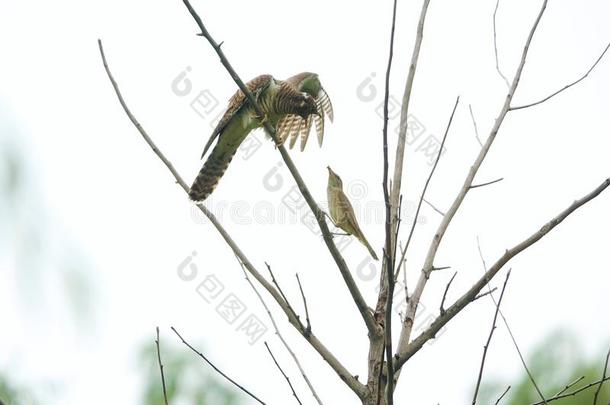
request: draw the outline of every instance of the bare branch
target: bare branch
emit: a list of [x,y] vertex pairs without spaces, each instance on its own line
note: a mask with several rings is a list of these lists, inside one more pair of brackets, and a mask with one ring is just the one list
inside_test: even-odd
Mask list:
[[567,85],[556,91],[550,95],[536,102],[531,103],[524,105],[514,107],[510,107],[509,111],[514,111],[531,107],[541,104],[545,102],[573,86],[579,83],[586,78],[594,69],[599,63],[607,52],[610,47],[610,43],[609,43],[598,58],[585,74],[575,81]]
[[[428,200],[424,199],[423,201],[435,211],[442,216],[446,215],[445,214],[445,213],[436,207],[430,202]],[[416,218],[415,221],[417,220]]]
[[165,380],[164,373],[164,367],[161,360],[160,348],[159,339],[159,328],[157,325],[156,330],[156,339],[155,341],[157,353],[157,357],[160,370],[162,385],[163,394],[164,402],[165,405],[168,405],[167,393]]
[[490,295],[494,293],[497,289],[497,287],[495,287],[491,289],[490,290],[483,293],[478,294],[473,301],[475,301],[488,295]]
[[470,188],[471,189],[482,187],[494,184],[504,180],[504,178],[498,178],[498,179],[491,181],[474,185],[471,185]]
[[495,63],[496,69],[498,73],[504,81],[508,89],[510,89],[510,85],[508,80],[506,76],[502,72],[499,65],[498,49],[497,44],[497,19],[496,17],[499,6],[500,0],[497,0],[493,15],[493,33],[494,45]]
[[603,380],[605,380],[607,371],[608,369],[608,364],[610,357],[610,350],[609,350],[607,355],[606,356],[605,362],[601,379],[602,381],[599,385],[594,395],[594,398],[593,405],[597,404],[598,397],[603,385]]
[[[422,43],[425,21],[430,0],[423,0],[418,23],[409,69],[402,100],[399,132],[397,146],[395,156],[395,163],[390,201],[392,206],[392,215],[395,220],[397,214],[399,197],[401,193],[401,189],[402,175],[406,142],[406,135],[408,123],[410,102],[415,75]],[[392,231],[395,232],[397,227],[394,222]]]
[[[510,326],[502,310],[498,309],[499,313],[508,332],[514,346],[517,352],[521,362],[529,378],[541,399],[546,405],[546,400],[541,390],[529,368],[522,353],[514,335]],[[480,257],[482,262],[484,273],[488,272],[487,271],[487,266],[482,251],[479,238],[477,236],[477,245]],[[498,304],[493,294],[491,288],[487,285],[489,291],[488,292],[493,303],[497,308]]]
[[247,271],[240,259],[236,255],[236,258],[241,268],[246,280],[254,291],[259,300],[263,306],[274,328],[276,334],[282,343],[293,359],[310,390],[319,405],[323,405],[316,391],[310,381],[308,377],[302,367],[299,360],[294,352],[290,347],[280,332],[275,320],[270,310],[266,304],[263,298],[255,286],[250,279]]
[[306,332],[307,330],[309,334],[312,330],[311,326],[308,309],[307,302],[302,286],[298,273],[296,273],[296,278],[298,283],[302,298],[306,315],[306,322],[307,326],[306,327]]
[[441,315],[445,313],[444,305],[449,288],[457,274],[457,272],[456,270],[451,278],[447,284],[445,288],[440,306],[440,313]]
[[498,399],[495,403],[495,405],[498,405],[503,398],[508,392],[510,390],[511,386],[508,386],[506,389]]
[[582,376],[568,384],[561,390],[556,394],[555,393],[554,397],[562,394],[577,384],[585,378],[585,376]]
[[407,352],[417,308],[427,282],[430,270],[433,266],[435,257],[441,242],[453,218],[462,204],[476,175],[492,145],[510,106],[512,98],[518,86],[532,40],[537,28],[546,8],[548,0],[544,0],[542,6],[526,40],[522,53],[521,60],[514,76],[512,84],[497,118],[485,143],[481,149],[464,182],[462,187],[451,206],[442,220],[429,246],[419,279],[408,306],[399,341],[397,355],[401,358]]
[[[598,386],[606,381],[610,380],[610,377],[606,377],[605,379],[602,379],[595,382],[591,383],[576,390],[566,394],[558,395],[548,399],[547,402],[551,402],[562,399],[572,396],[574,396],[580,393],[593,387]],[[540,405],[544,404],[544,402],[540,401],[530,405]]]
[[[388,149],[389,94],[390,80],[394,48],[395,25],[397,6],[397,0],[394,0],[393,5],[389,52],[387,67],[385,78],[385,88],[383,114],[383,187],[386,217],[385,224],[385,232],[384,265],[386,272],[386,276],[387,290],[383,282],[380,287],[379,302],[386,293],[387,295],[385,308],[384,325],[384,344],[386,353],[387,371],[388,375],[386,391],[386,401],[387,405],[393,405],[394,381],[394,375],[392,341],[392,302],[395,284],[394,273],[395,255],[394,251],[396,244],[396,239],[398,232],[398,223],[395,228],[393,226],[396,221],[392,218],[392,209],[388,179],[389,164]],[[384,368],[380,367],[380,376]],[[397,215],[399,221],[400,214]],[[379,385],[377,390],[381,390]],[[380,398],[378,394],[378,403]]]
[[[317,204],[306,185],[284,146],[279,144],[276,137],[275,130],[267,119],[264,123],[264,127],[267,133],[277,146],[284,162],[291,173],[300,191],[314,215],[322,233],[325,242],[332,256],[367,327],[369,333],[378,333],[379,326],[375,322],[361,293],[344,259],[336,246],[332,235],[325,220],[326,216]],[[209,42],[219,57],[221,62],[259,116],[264,116],[263,112],[257,102],[252,95],[231,65],[219,45],[211,36],[205,27],[201,19],[188,0],[182,0],[201,31],[201,35]]]
[[202,353],[189,344],[185,339],[183,339],[176,329],[172,325],[171,329],[180,339],[185,345],[200,357],[209,365],[219,374],[223,377],[241,390],[259,403],[265,405],[265,403],[241,385],[224,373],[219,369]]
[[473,105],[469,104],[469,110],[472,121],[474,127],[475,135],[477,141],[482,148],[483,146],[483,144],[479,136],[478,126],[473,112],[472,106]]
[[283,376],[286,380],[297,402],[302,405],[302,403],[299,398],[295,391],[289,378],[285,373],[277,361],[271,350],[268,345],[267,342],[264,342],[265,347],[266,347],[268,352],[272,358],[275,364],[280,371]]
[[[406,258],[406,254],[414,233],[419,213],[427,191],[428,187],[436,169],[442,153],[443,148],[445,143],[456,111],[459,103],[460,97],[458,96],[453,107],[452,111],[443,136],[439,150],[432,168],[431,169],[421,194],[417,207],[414,219],[401,257],[398,267],[399,272],[401,265]],[[394,278],[398,278],[398,271]]]
[[491,329],[486,343],[484,346],[479,372],[476,384],[473,398],[472,405],[475,405],[479,391],[486,359],[487,354],[493,335],[496,329],[496,325],[499,311],[500,307],[508,281],[510,276],[511,271],[510,269],[507,273],[501,292],[499,299],[497,303]]
[[[425,343],[434,337],[447,323],[467,306],[493,278],[503,267],[507,263],[513,258],[536,243],[578,209],[601,194],[604,190],[610,186],[610,177],[601,183],[598,187],[580,199],[575,201],[567,208],[552,219],[543,226],[536,232],[521,242],[505,252],[477,282],[450,307],[446,310],[445,314],[436,318],[429,327],[409,344],[396,361],[396,367],[399,368],[411,357],[421,349]],[[413,303],[413,298],[411,298],[409,303]]]
[[[272,296],[287,316],[291,324],[302,334],[304,331],[300,329],[300,322],[292,313],[278,291],[268,282],[252,264],[213,214],[203,204],[196,204],[200,210],[210,221],[220,234],[230,248],[244,265],[248,271]],[[129,119],[137,129],[145,141],[173,175],[177,184],[187,193],[189,188],[172,164],[164,155],[152,140],[144,129],[126,105],[119,88],[111,73],[105,57],[101,40],[97,40],[104,67],[120,103]],[[347,370],[335,357],[314,335],[304,337],[311,345],[349,387],[360,397],[365,396],[365,386],[350,374]]]
[[272,279],[272,282],[276,287],[293,316],[299,320],[300,330],[302,330],[305,328],[300,320],[299,316],[296,313],[291,305],[288,300],[276,279],[270,266],[266,261],[265,264],[269,272]]

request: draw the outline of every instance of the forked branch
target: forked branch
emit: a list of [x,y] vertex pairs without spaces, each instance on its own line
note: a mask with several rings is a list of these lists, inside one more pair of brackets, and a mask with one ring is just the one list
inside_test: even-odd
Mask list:
[[[284,146],[277,141],[275,130],[268,120],[265,120],[264,127],[267,133],[276,144],[284,162],[292,175],[300,191],[314,215],[323,235],[323,238],[350,292],[367,327],[369,333],[378,333],[379,327],[376,323],[344,259],[335,244],[331,233],[325,219],[325,214],[317,204],[289,155]],[[183,0],[183,2],[201,30],[201,34],[210,44],[219,57],[221,62],[240,89],[245,95],[257,114],[262,117],[265,116],[258,103],[227,59],[219,44],[215,41],[207,30],[200,17],[188,0]]]
[[[289,321],[330,366],[347,385],[360,397],[364,396],[366,389],[317,338],[312,333],[306,334],[300,322],[281,295],[261,274],[254,266],[213,214],[203,204],[196,204],[198,208],[210,221],[220,234],[230,248],[253,277],[265,288],[278,304],[287,317]],[[107,63],[101,40],[98,40],[99,49],[105,70],[121,105],[130,120],[153,151],[171,172],[177,184],[188,194],[189,188],[172,164],[159,149],[127,106],[123,98],[117,83],[114,78]]]
[[452,305],[448,308],[444,314],[436,318],[429,327],[410,343],[400,355],[396,361],[396,367],[399,368],[410,358],[421,349],[426,342],[435,337],[436,333],[476,298],[479,293],[510,260],[528,248],[535,244],[569,216],[581,207],[601,194],[604,190],[610,186],[610,178],[607,178],[595,189],[580,199],[573,202],[571,205],[549,221],[536,232],[512,248],[507,250],[471,288],[465,293]]

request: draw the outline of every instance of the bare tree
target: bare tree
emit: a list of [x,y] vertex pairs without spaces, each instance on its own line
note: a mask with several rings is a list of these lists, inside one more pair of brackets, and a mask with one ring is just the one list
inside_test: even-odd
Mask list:
[[[494,44],[496,59],[496,69],[508,86],[508,93],[499,103],[499,111],[493,127],[485,139],[480,138],[471,107],[470,112],[481,148],[453,202],[446,212],[433,208],[443,217],[431,241],[416,285],[411,294],[407,294],[407,309],[399,324],[400,336],[397,342],[392,340],[394,290],[400,273],[406,265],[407,254],[415,232],[415,223],[423,202],[427,202],[425,195],[441,156],[441,147],[420,196],[415,219],[399,253],[401,196],[407,127],[412,90],[417,70],[420,51],[423,44],[426,17],[430,0],[423,0],[402,101],[400,128],[393,165],[388,158],[388,105],[390,76],[392,68],[397,1],[393,0],[389,52],[385,83],[385,96],[382,140],[383,150],[383,190],[385,205],[385,239],[378,297],[375,308],[369,308],[341,253],[336,246],[326,220],[326,215],[314,199],[300,173],[283,146],[278,146],[278,150],[301,193],[315,217],[326,245],[362,319],[369,339],[368,357],[368,376],[362,381],[350,371],[312,331],[308,311],[304,324],[281,289],[268,265],[271,281],[267,279],[247,257],[218,220],[203,204],[197,204],[198,209],[208,218],[236,256],[252,287],[256,289],[249,276],[253,277],[270,295],[295,329],[334,371],[342,382],[353,391],[363,405],[391,405],[402,367],[430,340],[459,313],[480,297],[493,294],[493,290],[483,291],[508,262],[544,237],[574,212],[599,195],[610,186],[610,178],[606,179],[589,193],[573,202],[542,225],[540,229],[510,248],[491,265],[477,281],[456,300],[445,307],[448,292],[455,274],[445,288],[439,314],[433,322],[417,336],[413,335],[414,325],[421,299],[429,280],[440,268],[435,266],[435,260],[445,234],[471,189],[496,183],[502,179],[480,184],[474,183],[477,174],[510,112],[539,105],[585,79],[607,52],[608,46],[591,67],[582,77],[539,101],[520,106],[513,105],[513,97],[518,89],[522,73],[526,63],[530,46],[546,10],[548,0],[544,0],[527,36],[518,66],[512,79],[507,78],[499,69],[495,22],[499,0],[494,11]],[[207,40],[229,74],[260,116],[264,116],[256,100],[250,93],[222,50],[188,0],[182,0],[196,23],[201,35]],[[189,189],[171,163],[158,148],[128,108],[109,69],[100,40],[99,47],[106,71],[121,104],[129,118],[154,152],[168,168],[184,191],[188,193]],[[497,304],[493,324],[484,352],[473,401],[475,404],[487,352],[495,328],[501,301],[506,285],[506,281]],[[322,403],[294,354],[281,335],[268,307],[264,305],[282,342],[294,359],[307,383],[316,402]],[[565,393],[573,385],[568,385],[564,391],[546,400],[541,392],[541,404],[581,392]],[[459,97],[451,112],[443,139],[443,145],[449,133],[452,121],[458,107]],[[275,129],[269,122],[264,122],[265,131],[278,144]],[[301,403],[286,374],[276,361],[277,366],[290,386],[296,400]],[[599,387],[607,378],[604,372],[603,377],[585,388]],[[299,285],[306,312],[307,301],[299,279]],[[499,403],[510,387],[500,395]],[[231,381],[245,391],[240,385]]]

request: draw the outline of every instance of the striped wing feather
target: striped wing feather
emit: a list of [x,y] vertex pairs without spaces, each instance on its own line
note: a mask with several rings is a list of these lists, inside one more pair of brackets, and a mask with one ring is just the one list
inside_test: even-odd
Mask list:
[[[231,120],[246,103],[247,99],[245,95],[239,88],[236,93],[230,98],[227,109],[209,138],[205,146],[201,157],[203,158],[214,141],[223,131],[227,126]],[[246,83],[246,87],[252,94],[256,99],[264,89],[268,87],[272,79],[272,75],[260,75]]]

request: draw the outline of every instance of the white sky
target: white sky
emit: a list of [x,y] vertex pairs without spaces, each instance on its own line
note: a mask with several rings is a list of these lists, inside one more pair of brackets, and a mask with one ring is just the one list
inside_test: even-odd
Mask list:
[[[198,158],[210,132],[210,115],[202,119],[188,104],[201,90],[207,89],[223,104],[236,88],[208,44],[194,35],[197,28],[181,2],[56,0],[0,3],[0,98],[27,139],[22,140],[37,175],[44,203],[90,258],[98,299],[96,323],[83,332],[64,326],[65,314],[42,308],[37,318],[17,306],[8,312],[1,346],[11,354],[0,358],[0,365],[17,362],[24,380],[53,379],[66,381],[61,404],[135,403],[137,391],[134,348],[161,326],[166,340],[175,339],[168,327],[174,325],[188,338],[205,341],[205,350],[218,364],[274,405],[291,401],[289,392],[260,341],[253,346],[194,291],[206,274],[213,274],[253,312],[271,326],[225,243],[207,221],[193,220],[191,204],[121,111],[100,63],[96,39],[103,38],[109,63],[131,109],[189,184],[202,164]],[[375,111],[382,99],[391,2],[265,1],[193,2],[243,80],[265,72],[282,79],[304,70],[318,72],[335,106],[336,122],[328,126],[323,150],[311,139],[306,151],[291,153],[316,199],[325,201],[326,165],[330,164],[362,199],[358,203],[378,206],[382,200],[381,120]],[[610,172],[610,121],[607,110],[610,100],[610,63],[605,59],[586,81],[542,106],[509,114],[477,180],[481,182],[504,176],[505,181],[470,193],[443,241],[436,265],[450,265],[459,272],[448,296],[451,301],[482,273],[475,242],[479,234],[488,263],[539,228],[547,220],[598,185]],[[284,181],[278,192],[264,188],[263,179],[281,158],[268,141],[248,160],[238,155],[209,203],[237,210],[221,220],[259,270],[268,260],[295,306],[301,307],[294,275],[298,270],[308,294],[314,332],[354,374],[366,376],[366,331],[325,246],[304,226],[292,223],[264,224],[261,220],[243,221],[267,203],[277,213],[293,183],[284,167],[278,170]],[[427,129],[425,135],[441,136],[456,95],[462,98],[446,148],[428,195],[441,210],[449,206],[478,150],[467,106],[472,103],[482,136],[486,136],[503,102],[505,87],[494,68],[492,25],[493,0],[431,1],[411,110]],[[590,355],[598,355],[608,342],[607,293],[610,280],[607,252],[610,195],[605,194],[568,219],[549,236],[509,264],[513,272],[503,306],[525,353],[553,330],[565,327],[575,332]],[[515,103],[533,102],[584,74],[610,39],[610,2],[599,0],[580,2],[553,0],[535,37]],[[444,335],[407,364],[398,388],[398,398],[419,404],[464,403],[470,395],[494,308],[484,299],[458,316]],[[499,63],[510,78],[540,2],[521,0],[501,3],[498,22]],[[293,332],[268,295],[264,295],[325,403],[356,404],[356,398],[307,344]],[[392,94],[401,99],[420,2],[399,1]],[[503,327],[494,338],[486,375],[518,376],[522,369]],[[414,202],[430,168],[416,143],[407,152],[403,201]],[[425,206],[410,256],[409,282],[414,285],[423,256],[440,217]],[[434,316],[450,272],[435,274],[422,301]],[[304,400],[311,398],[289,359],[270,330],[266,335]],[[184,282],[177,276],[176,268],[193,251],[197,251],[198,281]],[[369,218],[361,223],[369,240],[380,252],[384,226]],[[182,98],[172,91],[172,82],[187,66],[193,90]],[[356,241],[344,253],[353,273],[367,253]],[[371,102],[358,97],[358,87],[372,75],[377,94]],[[375,303],[375,282],[356,277],[371,307]],[[0,292],[7,292],[18,268],[0,274]],[[9,293],[1,305],[16,306]],[[58,307],[52,296],[46,308]]]

